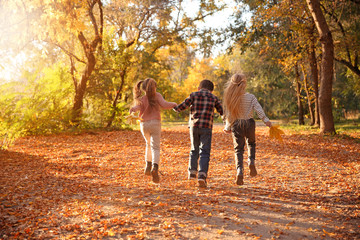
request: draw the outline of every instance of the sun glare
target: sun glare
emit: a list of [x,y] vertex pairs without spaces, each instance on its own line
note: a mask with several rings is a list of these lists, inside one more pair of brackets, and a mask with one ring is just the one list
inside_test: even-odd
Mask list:
[[16,4],[9,1],[0,2],[0,56],[1,60],[0,65],[0,84],[6,82],[15,81],[19,79],[20,75],[20,70],[26,61],[26,53],[23,52],[24,46],[26,46],[26,41],[24,37],[27,32],[28,25],[26,16],[24,14],[22,9],[16,7]]
[[[17,81],[21,75],[21,70],[22,66],[26,63],[27,58],[25,53],[20,53],[14,56],[15,55],[11,51],[7,51],[7,54],[1,53],[0,55],[1,55],[5,56],[1,64],[0,69],[0,84],[13,81]],[[10,57],[13,56],[15,57]]]

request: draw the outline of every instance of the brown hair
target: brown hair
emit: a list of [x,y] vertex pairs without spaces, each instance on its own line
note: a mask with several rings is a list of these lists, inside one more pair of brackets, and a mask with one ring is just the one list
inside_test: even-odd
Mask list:
[[206,80],[202,80],[199,85],[199,88],[202,89],[206,89],[210,91],[213,91],[214,87],[213,81],[212,83],[210,80],[204,79]]
[[239,119],[242,113],[242,106],[241,108],[242,101],[242,97],[245,93],[246,84],[247,82],[246,78],[244,74],[236,73],[230,79],[226,84],[226,87],[224,91],[224,96],[223,100],[224,100],[225,115],[228,120],[231,124],[237,119]]
[[135,105],[141,104],[140,99],[141,96],[143,91],[148,99],[149,104],[151,108],[158,108],[158,103],[156,99],[156,87],[157,85],[154,79],[150,78],[146,78],[148,79],[138,81],[135,85],[133,89],[133,94]]

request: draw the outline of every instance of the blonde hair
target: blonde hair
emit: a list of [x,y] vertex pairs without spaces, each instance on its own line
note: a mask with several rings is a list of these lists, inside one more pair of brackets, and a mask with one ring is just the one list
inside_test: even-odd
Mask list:
[[155,80],[151,78],[146,78],[148,79],[138,81],[135,85],[133,89],[133,93],[134,101],[135,105],[141,104],[140,99],[142,96],[143,91],[148,99],[149,105],[152,108],[157,109],[159,105],[158,104],[156,97],[156,89],[157,85]]
[[245,94],[246,90],[245,91],[247,81],[245,74],[235,73],[226,84],[223,101],[224,101],[225,115],[228,120],[231,124],[234,123],[235,120],[240,118],[243,113],[242,111],[243,111],[241,106],[242,102],[242,96]]

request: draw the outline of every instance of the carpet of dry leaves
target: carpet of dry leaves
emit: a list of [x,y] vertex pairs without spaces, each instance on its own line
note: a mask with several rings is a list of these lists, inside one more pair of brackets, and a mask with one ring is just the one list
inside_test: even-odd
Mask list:
[[247,167],[243,186],[235,186],[235,171],[231,136],[222,132],[221,126],[214,126],[212,151],[207,189],[198,189],[196,181],[187,180],[187,167],[189,147],[189,137],[187,126],[163,128],[161,148],[160,184],[151,183],[151,178],[143,174],[144,141],[139,131],[92,132],[75,135],[65,134],[53,136],[39,136],[20,139],[6,151],[0,151],[0,239],[360,239],[360,142],[353,138],[327,137],[314,134],[285,132],[284,143],[269,139],[268,129],[262,126],[257,127],[257,162],[258,176],[250,177]]

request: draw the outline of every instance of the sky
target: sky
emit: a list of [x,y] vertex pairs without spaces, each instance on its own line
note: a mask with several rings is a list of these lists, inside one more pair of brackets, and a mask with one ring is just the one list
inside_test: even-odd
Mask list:
[[[219,28],[225,28],[232,20],[231,21],[231,16],[235,10],[237,5],[234,0],[218,0],[217,2],[221,4],[226,4],[226,5],[225,9],[219,12],[218,12],[211,16],[207,16],[204,22],[200,22],[196,24],[200,28],[205,28],[209,27],[221,29]],[[185,9],[188,14],[195,14],[198,9],[198,8],[194,7],[194,4],[199,1],[197,0],[186,0],[184,5],[188,6]],[[213,47],[212,52],[213,56],[217,56],[219,54],[225,51],[228,46],[228,45],[224,44],[226,45],[218,45]]]

